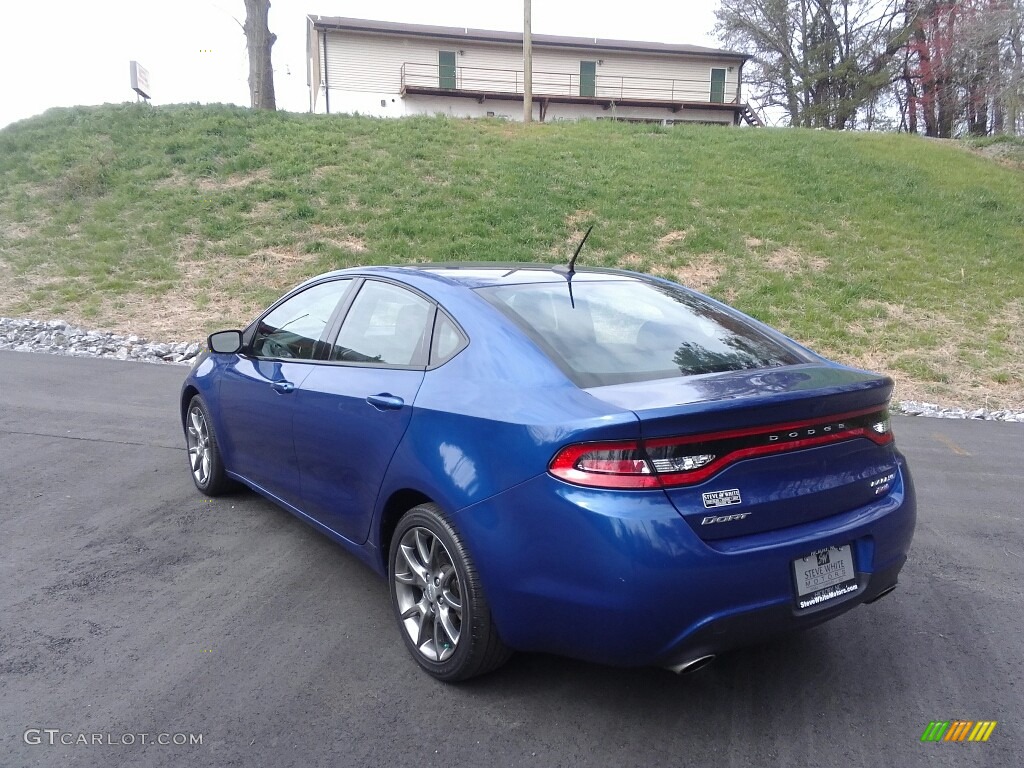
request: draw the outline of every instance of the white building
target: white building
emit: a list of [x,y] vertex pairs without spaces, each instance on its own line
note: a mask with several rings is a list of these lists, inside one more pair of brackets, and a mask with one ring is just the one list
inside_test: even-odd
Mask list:
[[[523,112],[523,50],[521,33],[429,26],[333,17],[307,16],[308,83],[310,90],[310,111],[322,113],[356,113],[384,117],[424,114],[442,114],[460,117],[500,117],[521,120]],[[534,120],[605,118],[650,122],[699,122],[733,125],[745,120],[753,125],[761,123],[742,98],[742,70],[748,55],[698,46],[539,35],[532,35]]]

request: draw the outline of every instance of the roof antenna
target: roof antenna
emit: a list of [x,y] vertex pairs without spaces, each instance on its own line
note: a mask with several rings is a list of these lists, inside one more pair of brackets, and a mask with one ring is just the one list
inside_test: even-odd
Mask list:
[[587,231],[578,245],[569,263],[566,271],[570,275],[574,274],[576,261],[585,243],[594,227],[593,223]]
[[572,278],[575,273],[575,264],[580,253],[585,243],[594,227],[593,223],[587,231],[578,245],[567,267],[555,266],[554,271],[564,273],[566,278],[569,292],[571,307],[575,310],[575,305],[572,287]]

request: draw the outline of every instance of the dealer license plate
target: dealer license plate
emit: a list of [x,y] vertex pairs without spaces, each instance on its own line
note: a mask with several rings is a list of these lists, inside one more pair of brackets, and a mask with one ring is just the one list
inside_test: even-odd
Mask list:
[[854,592],[858,589],[857,580],[851,546],[846,545],[838,547],[831,547],[815,551],[807,556],[794,560],[792,565],[797,589],[797,603],[800,608],[809,608]]

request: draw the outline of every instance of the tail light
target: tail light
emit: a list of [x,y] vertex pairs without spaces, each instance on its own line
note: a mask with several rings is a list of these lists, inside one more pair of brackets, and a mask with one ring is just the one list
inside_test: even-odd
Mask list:
[[563,448],[554,458],[549,466],[551,474],[574,484],[592,487],[621,489],[660,488],[660,483],[637,441],[615,441],[617,442],[575,444]]
[[887,409],[868,410],[805,421],[687,436],[660,438],[643,441],[621,441],[573,444],[560,450],[549,464],[550,474],[575,484],[590,487],[618,489],[635,489],[684,486],[702,482],[738,461],[858,438],[866,438],[879,445],[891,444],[893,437]]

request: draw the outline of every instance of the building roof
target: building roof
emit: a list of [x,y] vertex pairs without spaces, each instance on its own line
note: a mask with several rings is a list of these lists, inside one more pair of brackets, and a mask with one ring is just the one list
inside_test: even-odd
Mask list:
[[[364,32],[458,40],[469,42],[484,42],[522,45],[524,33],[486,30],[458,27],[447,27],[335,17],[309,15],[308,19],[316,29]],[[577,48],[606,51],[652,53],[676,55],[720,56],[745,60],[751,58],[747,54],[714,48],[691,45],[562,36],[539,34],[531,34],[533,46],[548,47]]]

